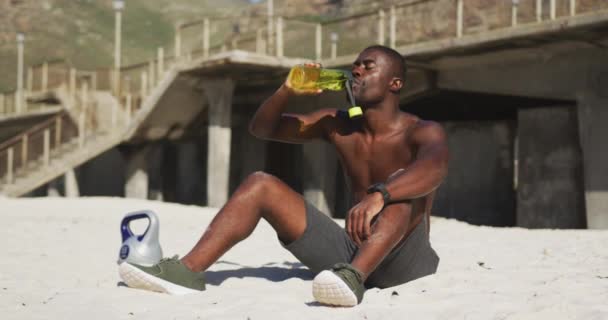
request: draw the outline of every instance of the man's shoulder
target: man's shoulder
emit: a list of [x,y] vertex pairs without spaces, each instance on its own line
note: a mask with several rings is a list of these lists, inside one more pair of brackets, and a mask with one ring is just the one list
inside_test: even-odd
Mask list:
[[432,139],[433,140],[446,140],[445,133],[443,127],[439,123],[434,121],[421,119],[416,117],[415,121],[412,125],[409,136],[415,141]]
[[407,139],[415,139],[420,136],[435,135],[444,135],[444,131],[442,126],[437,122],[430,120],[423,119],[415,115],[406,112],[402,112],[406,134]]

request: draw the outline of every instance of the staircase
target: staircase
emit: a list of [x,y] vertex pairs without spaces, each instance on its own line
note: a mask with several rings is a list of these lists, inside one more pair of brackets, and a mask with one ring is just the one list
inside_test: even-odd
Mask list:
[[153,109],[179,73],[179,68],[175,65],[163,71],[156,81],[142,84],[141,90],[137,92],[123,90],[118,99],[108,90],[88,90],[88,83],[74,78],[69,84],[64,83],[46,92],[38,92],[35,96],[43,97],[44,102],[55,101],[57,106],[52,107],[56,115],[0,143],[0,195],[11,197],[23,196],[123,142],[138,126]]

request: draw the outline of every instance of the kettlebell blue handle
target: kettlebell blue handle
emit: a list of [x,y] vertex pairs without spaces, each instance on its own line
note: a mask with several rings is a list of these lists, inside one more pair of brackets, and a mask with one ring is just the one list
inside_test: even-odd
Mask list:
[[[121,224],[121,233],[123,242],[134,235],[132,231],[129,226],[129,223],[134,220],[145,218],[150,220],[149,214],[145,211],[138,211],[140,212],[135,212],[128,214],[122,219]],[[150,228],[150,223],[142,235],[137,237],[138,241],[141,241]]]

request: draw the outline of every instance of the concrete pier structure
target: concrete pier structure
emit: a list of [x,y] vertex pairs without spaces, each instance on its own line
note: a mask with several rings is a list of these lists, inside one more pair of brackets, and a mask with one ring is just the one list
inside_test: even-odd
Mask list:
[[[522,8],[506,26],[475,25],[474,20],[483,21],[484,9],[468,4],[451,9],[442,2],[427,4],[432,11],[453,15],[456,20],[453,26],[444,15],[430,17],[428,30],[412,30],[417,36],[405,39],[403,32],[394,34],[397,27],[407,28],[407,12],[419,14],[425,10],[381,9],[390,14],[390,44],[409,61],[408,75],[402,92],[401,109],[440,123],[446,128],[452,155],[448,177],[438,191],[432,214],[484,225],[507,226],[577,228],[608,228],[608,151],[604,148],[608,115],[608,53],[608,11],[579,8],[585,14],[543,13],[538,21],[530,22],[531,8]],[[11,182],[0,190],[10,196],[19,196],[54,179],[77,166],[81,195],[123,195],[221,207],[243,179],[253,172],[262,170],[277,176],[326,213],[341,217],[353,205],[335,152],[322,141],[300,145],[258,140],[247,132],[247,124],[256,108],[280,86],[290,67],[314,57],[326,58],[329,47],[321,44],[325,23],[314,24],[317,36],[308,43],[313,57],[298,49],[304,38],[286,38],[286,46],[272,51],[285,54],[276,56],[236,50],[209,48],[210,20],[205,18],[203,49],[130,67],[131,79],[141,79],[141,96],[132,91],[121,97],[91,98],[100,113],[91,119],[87,113],[86,125],[113,123],[104,130],[87,126],[87,142],[74,151],[69,144],[73,131],[50,164],[24,178],[14,175],[21,156],[19,140],[8,141],[0,152],[11,150],[10,157],[0,158],[0,171],[11,171]],[[323,108],[348,108],[344,93],[324,93],[320,96],[294,98],[286,112],[304,113]],[[375,43],[371,41],[355,48],[340,47],[340,56],[321,62],[328,68],[350,68],[358,50]],[[73,113],[80,110],[73,92],[41,93],[40,101],[58,101]],[[6,113],[0,121],[11,121],[19,130],[3,125],[7,140],[30,124],[13,122],[14,114]],[[82,72],[70,69],[70,88],[80,87]],[[132,151],[137,146],[158,148],[149,157]],[[358,29],[343,28],[363,42]],[[360,26],[377,38],[368,25],[361,22]],[[447,28],[431,33],[438,22]],[[34,144],[30,143],[30,159],[35,158]],[[162,72],[141,74],[161,66]],[[83,114],[73,114],[72,118],[86,120]],[[359,15],[335,22],[355,21]],[[341,32],[340,40],[350,36]]]

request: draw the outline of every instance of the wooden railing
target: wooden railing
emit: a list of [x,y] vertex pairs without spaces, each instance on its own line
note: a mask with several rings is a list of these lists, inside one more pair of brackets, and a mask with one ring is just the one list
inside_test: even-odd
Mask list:
[[66,112],[61,112],[50,119],[38,124],[24,132],[0,144],[0,180],[9,184],[14,182],[17,174],[27,171],[29,165],[34,162],[39,163],[43,166],[48,166],[51,160],[52,154],[58,151],[63,144],[78,135],[85,135],[84,130],[79,130],[75,126]]

